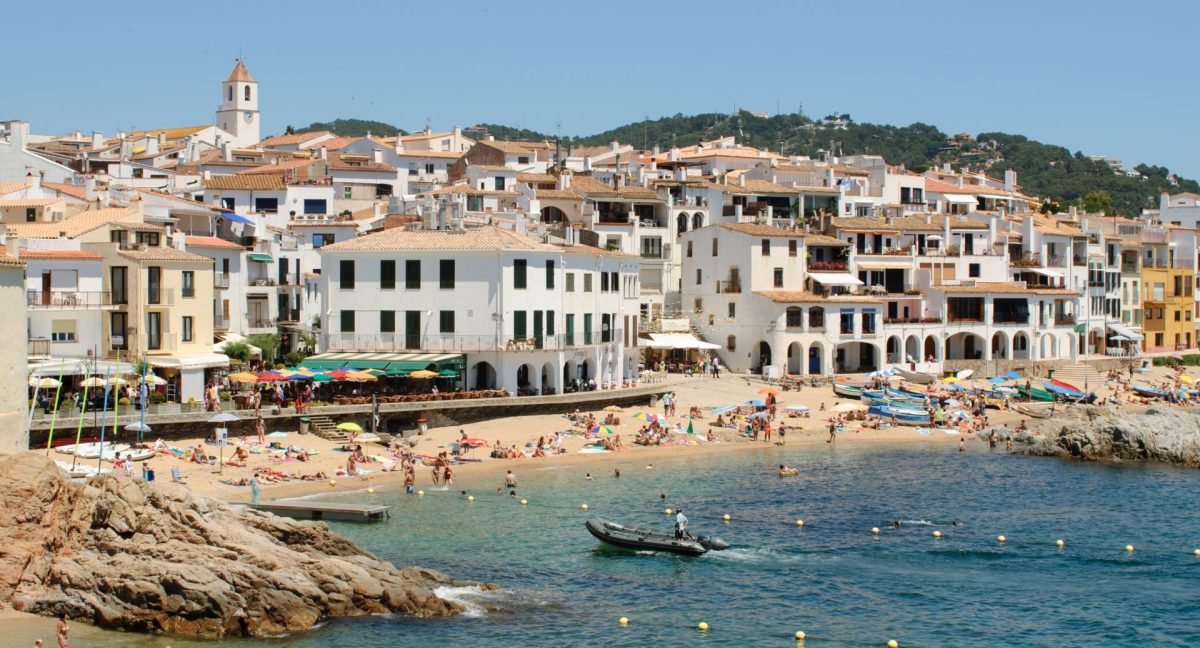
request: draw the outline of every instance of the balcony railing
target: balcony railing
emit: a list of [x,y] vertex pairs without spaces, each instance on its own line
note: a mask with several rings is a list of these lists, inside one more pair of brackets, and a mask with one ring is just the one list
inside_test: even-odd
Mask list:
[[1122,273],[1130,274],[1139,272],[1140,268],[1137,263],[1127,263],[1123,262],[1120,267]]
[[247,326],[254,329],[269,328],[273,328],[275,325],[274,321],[269,318],[267,318],[256,316],[251,317],[247,317]]
[[272,287],[276,286],[276,282],[273,278],[261,277],[247,277],[247,283],[248,287]]
[[213,320],[214,329],[221,330],[228,330],[229,328],[230,322],[229,318],[221,315],[216,315]]
[[228,289],[230,286],[230,275],[225,273],[214,273],[213,283],[214,289]]
[[717,293],[742,293],[740,278],[735,280],[717,281]]
[[50,356],[51,342],[49,338],[30,338],[28,341],[28,356]]
[[1072,262],[1074,266],[1087,266],[1087,256],[1073,256]]
[[333,352],[368,351],[397,351],[412,350],[446,352],[519,351],[546,350],[561,350],[579,347],[611,344],[624,345],[623,329],[614,329],[607,338],[600,332],[548,335],[524,337],[515,337],[508,335],[469,335],[447,334],[409,335],[398,333],[330,333],[321,335],[324,351]]
[[927,317],[925,318],[885,318],[883,321],[884,325],[923,324],[942,324],[942,317]]
[[277,322],[284,323],[295,323],[300,321],[300,313],[299,309],[293,309],[289,310],[281,311]]
[[59,309],[63,310],[100,308],[113,305],[112,293],[107,291],[32,291],[27,291],[27,306],[36,309]]
[[1012,259],[1010,263],[1013,267],[1024,268],[1037,267],[1041,267],[1041,255],[1038,253],[1032,253],[1026,252],[1019,258]]
[[1076,323],[1076,317],[1072,314],[1061,314],[1055,317],[1054,322],[1054,326],[1074,326]]
[[811,272],[834,271],[846,271],[848,266],[847,261],[813,261],[808,263],[807,270]]

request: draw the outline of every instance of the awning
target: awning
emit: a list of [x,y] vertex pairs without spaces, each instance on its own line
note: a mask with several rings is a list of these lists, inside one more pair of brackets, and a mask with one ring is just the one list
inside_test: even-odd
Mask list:
[[221,217],[234,222],[250,225],[255,225],[254,221],[250,219],[232,212],[221,212]]
[[1107,324],[1108,329],[1118,335],[1122,335],[1134,341],[1139,341],[1144,339],[1144,336],[1131,329],[1120,324],[1112,323]]
[[1029,267],[1031,268],[1023,268],[1022,271],[1028,271],[1040,275],[1053,278],[1063,278],[1064,276],[1062,272],[1052,269]]
[[82,358],[73,359],[53,359],[29,365],[28,369],[33,376],[42,377],[55,377],[61,373],[65,376],[82,375],[110,375],[115,376],[135,374],[135,366],[129,363],[109,361],[88,361]]
[[808,276],[826,286],[862,286],[863,282],[847,272],[809,272]]
[[435,371],[448,370],[460,370],[465,367],[465,357],[461,354],[411,353],[371,353],[337,352],[320,354],[305,359],[300,363],[301,367],[319,371],[329,371],[342,368],[359,370],[364,369],[374,369],[383,370],[390,375],[406,375],[411,372],[431,368]]
[[300,367],[316,371],[331,371],[341,369],[345,366],[346,362],[343,360],[321,361],[322,360],[305,359],[300,363]]
[[146,358],[149,365],[155,367],[181,369],[198,369],[224,367],[229,366],[229,358],[222,354],[212,353],[210,354],[199,354],[188,356],[150,356]]
[[974,196],[957,194],[942,194],[943,198],[948,202],[952,203],[970,205],[977,204],[977,200]]
[[253,261],[264,263],[273,263],[273,259],[270,254],[262,253],[249,253],[248,257]]
[[673,349],[721,349],[720,345],[710,343],[699,340],[690,334],[678,333],[650,333],[650,343],[642,345],[650,348]]

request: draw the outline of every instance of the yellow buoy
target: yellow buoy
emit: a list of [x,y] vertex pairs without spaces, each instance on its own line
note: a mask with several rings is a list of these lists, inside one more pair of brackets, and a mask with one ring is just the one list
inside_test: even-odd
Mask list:
[[899,643],[895,640],[889,640],[887,644],[887,648],[899,648]]
[[330,479],[328,483],[332,487],[336,486],[336,480],[332,479]]
[[467,498],[468,501],[474,501],[474,499],[475,499],[473,495],[469,496]]
[[418,496],[424,496],[424,494],[425,494],[423,490],[418,490],[417,493]]
[[528,503],[526,499],[521,499],[520,502],[521,505],[527,505]]
[[1006,542],[1006,538],[1004,535],[1000,535],[997,537],[997,541],[1002,544]]
[[1064,547],[1065,543],[1062,539],[1057,539],[1055,545],[1056,543],[1056,547],[1060,548]]
[[804,522],[803,519],[798,519],[794,522],[796,526],[800,527],[804,526]]
[[880,531],[878,527],[872,527],[871,532],[874,535],[879,535]]
[[798,641],[803,641],[806,637],[806,633],[802,631],[798,631],[794,634],[794,638]]
[[932,532],[932,536],[935,538],[940,538],[942,534],[941,533],[941,532],[936,530]]
[[664,508],[664,514],[667,515],[671,515],[673,512],[674,511],[670,508],[666,508],[665,510]]
[[626,617],[621,617],[618,622],[621,626],[625,626],[629,624],[629,619]]
[[708,624],[705,622],[700,622],[697,627],[699,631],[707,631],[709,628]]
[[731,520],[731,516],[728,514],[724,514],[723,516],[723,520],[727,522]]
[[1130,544],[1131,545],[1126,545],[1125,550],[1127,552],[1128,552],[1132,553],[1134,550],[1134,546]]
[[373,494],[375,492],[373,488],[368,488],[367,491],[369,494]]
[[587,504],[586,503],[581,505],[581,509],[586,510],[589,508]]

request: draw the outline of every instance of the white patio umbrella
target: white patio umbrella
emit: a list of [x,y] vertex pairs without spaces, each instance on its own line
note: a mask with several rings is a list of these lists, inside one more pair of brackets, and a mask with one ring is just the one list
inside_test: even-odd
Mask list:
[[54,378],[48,377],[30,377],[29,386],[41,389],[54,389],[60,386],[60,381]]
[[147,374],[140,380],[147,385],[159,386],[166,385],[167,381],[163,378],[155,374]]

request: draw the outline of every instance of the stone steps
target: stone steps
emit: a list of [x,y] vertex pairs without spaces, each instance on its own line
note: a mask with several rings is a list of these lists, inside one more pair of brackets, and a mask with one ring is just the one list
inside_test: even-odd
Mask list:
[[333,420],[327,416],[310,416],[310,432],[324,439],[336,442],[346,442],[350,439],[347,434],[341,430],[337,429]]
[[1106,379],[1103,373],[1088,364],[1076,363],[1066,365],[1055,370],[1052,377],[1082,389],[1094,390],[1105,384]]

